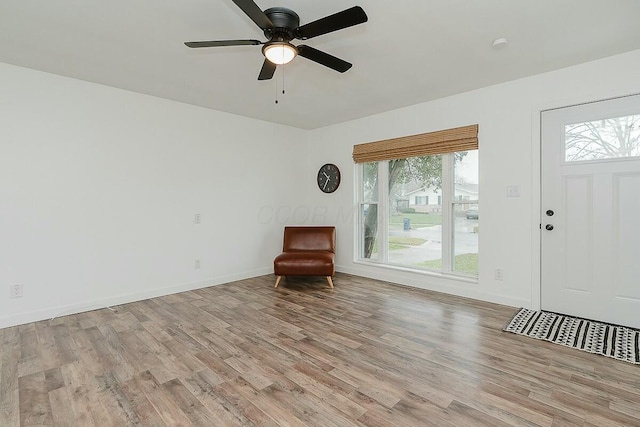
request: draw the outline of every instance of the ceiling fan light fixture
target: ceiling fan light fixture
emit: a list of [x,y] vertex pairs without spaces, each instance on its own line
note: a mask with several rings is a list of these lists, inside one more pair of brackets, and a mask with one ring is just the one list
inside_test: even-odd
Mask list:
[[271,62],[277,65],[283,65],[288,63],[294,59],[297,56],[298,52],[295,46],[287,42],[281,41],[276,41],[274,42],[269,42],[264,45],[262,49],[263,55]]

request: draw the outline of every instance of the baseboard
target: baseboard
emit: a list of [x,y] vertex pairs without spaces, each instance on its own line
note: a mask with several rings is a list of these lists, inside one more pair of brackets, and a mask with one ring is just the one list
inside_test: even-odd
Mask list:
[[[0,317],[0,329],[13,326],[104,308],[167,295],[213,286],[270,274],[274,271],[270,267],[232,275],[222,276],[202,281],[175,285],[115,296],[98,300],[88,301],[72,304],[52,307]],[[516,307],[529,307],[530,301],[488,293],[473,289],[469,283],[460,282],[458,286],[440,284],[433,280],[425,280],[422,276],[418,278],[407,277],[407,274],[399,274],[381,269],[372,270],[367,268],[336,266],[336,271],[343,273],[374,279],[386,281],[392,283],[484,301]],[[455,282],[454,280],[446,279],[450,282]]]
[[233,275],[221,276],[203,281],[173,285],[166,287],[146,290],[146,291],[119,295],[97,300],[88,301],[71,304],[52,307],[5,316],[0,316],[0,329],[18,325],[60,317],[114,306],[147,299],[218,285],[265,275],[273,272],[272,268],[264,268]]
[[477,290],[477,284],[470,283],[449,278],[444,279],[440,278],[426,279],[424,275],[418,275],[415,273],[400,272],[379,268],[373,270],[365,267],[361,268],[355,267],[336,266],[336,271],[344,273],[388,282],[452,295],[493,303],[515,307],[529,307],[530,301],[517,298],[509,297],[481,291]]

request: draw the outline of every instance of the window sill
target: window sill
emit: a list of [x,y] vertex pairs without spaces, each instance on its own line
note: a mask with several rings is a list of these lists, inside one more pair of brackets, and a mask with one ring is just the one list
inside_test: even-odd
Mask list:
[[366,261],[361,259],[357,259],[352,262],[358,265],[362,265],[396,271],[409,273],[444,279],[454,280],[458,282],[462,282],[472,284],[478,284],[478,279],[477,277],[453,273],[446,273],[422,269],[418,269],[400,265],[388,264],[372,261]]

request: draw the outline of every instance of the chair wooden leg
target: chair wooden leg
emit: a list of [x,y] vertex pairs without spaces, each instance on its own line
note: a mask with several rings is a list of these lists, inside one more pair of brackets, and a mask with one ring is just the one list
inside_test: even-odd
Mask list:
[[274,287],[276,288],[278,287],[281,280],[282,276],[277,276],[276,282]]
[[326,276],[327,281],[329,285],[329,287],[333,289],[334,288],[331,276]]

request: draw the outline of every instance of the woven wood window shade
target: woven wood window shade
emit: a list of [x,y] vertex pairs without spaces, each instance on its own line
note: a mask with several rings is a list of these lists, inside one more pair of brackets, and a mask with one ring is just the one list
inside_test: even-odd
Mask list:
[[478,149],[478,124],[445,130],[361,144],[355,145],[353,151],[353,158],[356,163],[361,163],[396,159],[419,156],[440,154]]

